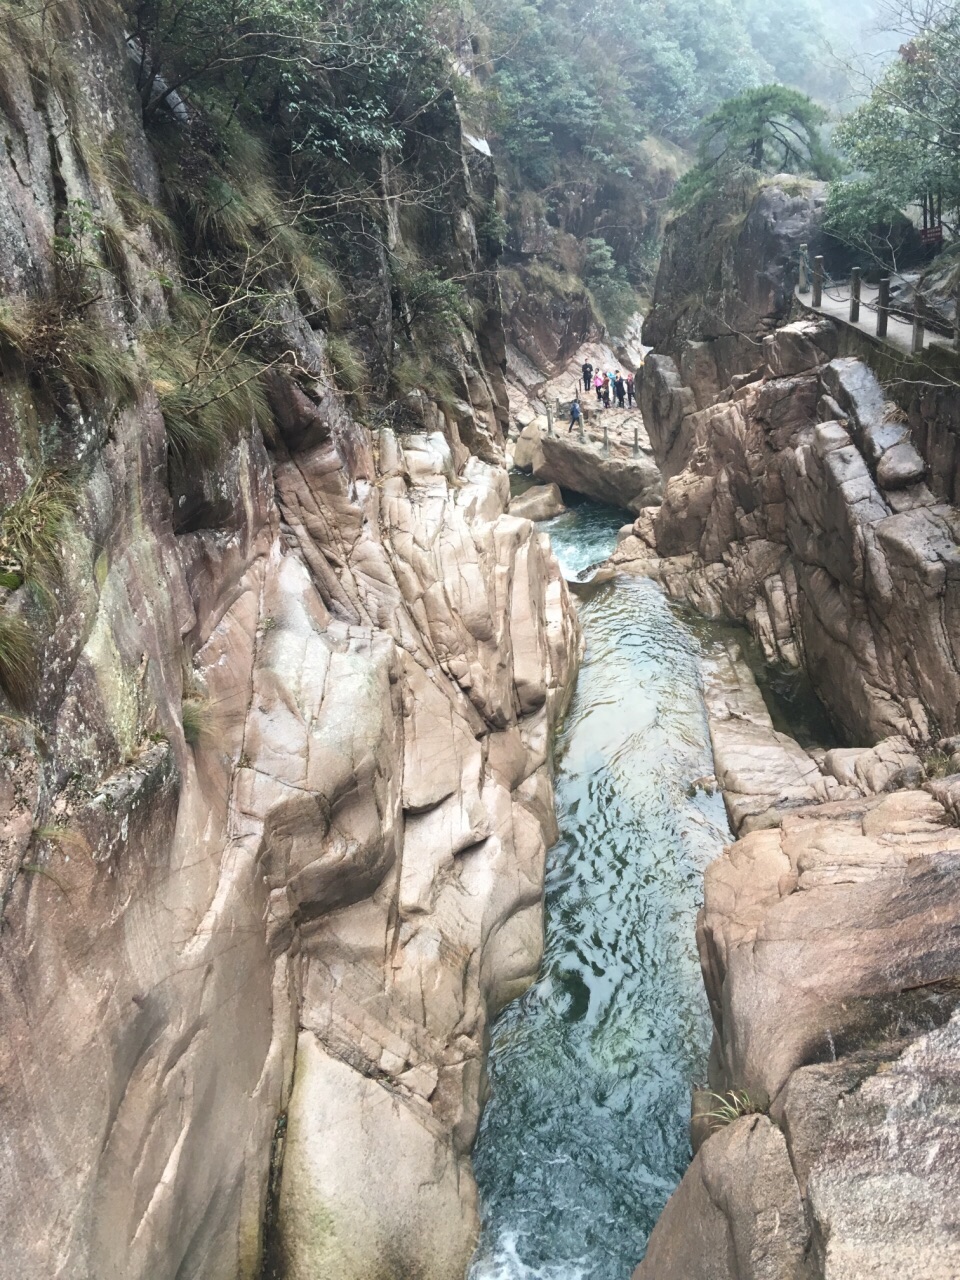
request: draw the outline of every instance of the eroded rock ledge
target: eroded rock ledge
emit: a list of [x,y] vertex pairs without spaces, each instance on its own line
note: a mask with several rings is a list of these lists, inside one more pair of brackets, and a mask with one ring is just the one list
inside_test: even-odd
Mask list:
[[823,701],[846,730],[862,742],[900,733],[918,742],[957,732],[960,703],[960,658],[956,649],[960,544],[960,516],[955,506],[937,495],[946,481],[936,477],[914,443],[904,415],[860,361],[836,356],[837,336],[832,324],[801,321],[782,328],[764,342],[763,361],[750,381],[700,410],[668,357],[650,357],[643,390],[644,418],[667,479],[662,507],[642,514],[615,559],[658,577],[673,596],[688,599],[707,615],[745,620],[772,661],[806,666]]
[[[960,1251],[955,1193],[960,1170],[960,942],[960,833],[955,822],[960,776],[928,782],[905,740],[890,740],[875,749],[808,752],[774,728],[753,677],[732,644],[706,664],[706,691],[717,774],[735,830],[743,833],[706,872],[704,906],[698,921],[698,947],[714,1024],[708,1089],[694,1096],[694,1160],[656,1227],[634,1280],[861,1280],[864,1276],[946,1279],[956,1273]],[[722,1097],[733,1105],[721,1120]]]
[[960,873],[960,834],[941,805],[925,791],[908,791],[856,801],[830,803],[789,814],[778,829],[750,834],[709,868],[698,939],[716,1030],[711,1066],[711,1088],[744,1091],[754,1110],[707,1137],[654,1232],[636,1280],[735,1280],[888,1277],[947,1280],[960,1266],[956,1187],[960,1169],[960,1031],[956,919]]

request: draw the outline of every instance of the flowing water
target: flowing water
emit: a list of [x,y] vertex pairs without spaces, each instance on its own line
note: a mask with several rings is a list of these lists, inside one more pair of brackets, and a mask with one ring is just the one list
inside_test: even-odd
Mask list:
[[[704,1078],[710,1026],[695,951],[694,927],[704,868],[729,838],[722,800],[695,785],[713,770],[699,679],[699,642],[654,583],[626,578],[590,590],[578,603],[588,648],[575,696],[555,749],[561,840],[548,857],[545,954],[538,982],[500,1017],[493,1030],[490,1071],[493,1090],[474,1153],[485,1225],[470,1280],[626,1280],[643,1253],[649,1232],[690,1159],[687,1132],[691,1084]],[[610,554],[623,514],[587,502],[547,525],[567,577]]]

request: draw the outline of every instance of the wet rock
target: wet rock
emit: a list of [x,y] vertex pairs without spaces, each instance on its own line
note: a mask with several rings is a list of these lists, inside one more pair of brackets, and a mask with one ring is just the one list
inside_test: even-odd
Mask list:
[[510,514],[534,521],[548,520],[563,513],[566,509],[559,489],[555,483],[541,486],[535,486],[510,501]]

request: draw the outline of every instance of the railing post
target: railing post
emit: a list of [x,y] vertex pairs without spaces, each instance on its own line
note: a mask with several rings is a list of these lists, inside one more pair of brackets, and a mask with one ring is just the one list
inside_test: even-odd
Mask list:
[[635,458],[639,456],[639,428],[635,425],[634,432],[633,455]]
[[584,416],[582,411],[579,422],[579,441],[584,443],[585,437]]
[[851,274],[849,319],[851,323],[859,323],[860,315],[862,278],[862,268],[854,267]]
[[552,408],[548,402],[546,406],[547,420],[547,431],[549,436],[553,436],[553,415]]
[[799,251],[800,255],[799,270],[799,286],[798,290],[801,295],[805,295],[809,293],[811,288],[808,273],[808,244],[801,244]]
[[812,306],[816,309],[822,308],[822,295],[824,276],[824,260],[822,256],[817,256],[814,260],[814,278],[813,283]]
[[605,455],[609,452],[609,430],[607,421],[605,417],[604,423],[603,444],[603,451]]
[[922,353],[924,349],[925,330],[923,321],[918,311],[915,311],[913,325],[912,354],[916,355]]
[[887,336],[888,328],[890,293],[891,282],[889,277],[885,277],[880,280],[879,284],[877,318],[877,336],[883,338]]

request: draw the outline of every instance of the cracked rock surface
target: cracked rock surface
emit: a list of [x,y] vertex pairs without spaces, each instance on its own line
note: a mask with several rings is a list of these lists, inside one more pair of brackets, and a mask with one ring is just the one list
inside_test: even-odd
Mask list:
[[[462,1274],[473,1247],[478,1211],[469,1155],[483,1094],[487,1021],[533,978],[541,954],[544,853],[556,834],[548,745],[579,660],[579,625],[548,541],[528,519],[508,514],[509,484],[502,462],[504,399],[500,332],[462,337],[463,399],[445,413],[422,396],[416,424],[403,434],[360,424],[334,388],[323,334],[292,308],[280,344],[296,355],[297,382],[275,370],[268,387],[274,430],[269,446],[253,421],[211,469],[169,467],[163,419],[149,384],[127,408],[92,402],[65,425],[38,381],[5,364],[0,387],[0,497],[5,505],[24,492],[40,432],[79,480],[52,614],[39,634],[39,689],[26,715],[3,706],[0,778],[0,1133],[5,1255],[20,1280],[249,1280],[260,1275],[270,1183],[271,1248],[293,1277],[449,1279]],[[158,198],[158,179],[131,86],[122,31],[93,34],[77,9],[69,52],[79,91],[68,104],[31,93],[31,72],[15,52],[6,62],[0,108],[9,137],[0,169],[0,293],[42,298],[52,279],[51,249],[58,199],[76,200],[123,225],[105,169],[85,164],[78,147],[109,127],[145,206]],[[96,315],[116,346],[138,354],[144,329],[167,318],[159,278],[175,281],[179,266],[144,221],[123,234],[127,297],[107,271]],[[468,235],[463,272],[485,276]]]

